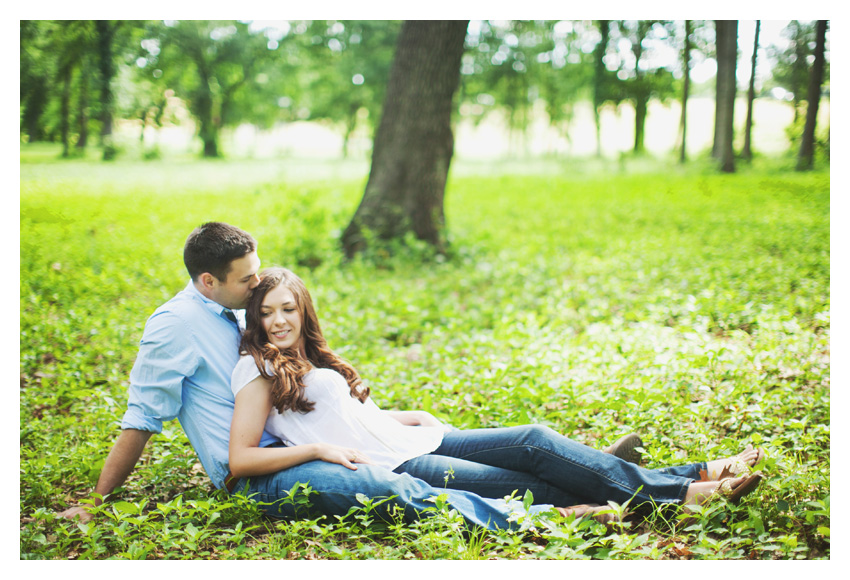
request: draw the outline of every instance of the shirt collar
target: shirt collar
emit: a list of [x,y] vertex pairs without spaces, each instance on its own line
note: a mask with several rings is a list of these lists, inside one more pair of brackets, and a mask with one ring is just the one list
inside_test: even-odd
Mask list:
[[[185,290],[198,299],[213,313],[217,316],[227,319],[225,315],[226,307],[208,298],[201,293],[190,279]],[[244,310],[232,310],[236,316],[240,328],[244,328]]]

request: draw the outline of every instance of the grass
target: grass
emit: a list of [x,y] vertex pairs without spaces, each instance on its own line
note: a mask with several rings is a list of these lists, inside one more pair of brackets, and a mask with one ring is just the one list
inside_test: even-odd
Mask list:
[[[830,557],[830,339],[829,172],[799,174],[768,162],[727,177],[694,163],[689,169],[661,170],[634,162],[601,174],[582,170],[580,164],[550,163],[538,173],[518,175],[472,165],[456,164],[445,200],[453,253],[440,259],[416,244],[379,249],[351,263],[343,263],[335,241],[359,201],[366,174],[353,165],[328,167],[287,162],[57,161],[43,149],[26,146],[21,154],[20,558],[25,559],[364,559],[557,559],[822,559]],[[251,502],[214,491],[176,421],[152,438],[139,466],[118,495],[90,525],[57,520],[54,513],[88,496],[117,432],[126,403],[127,379],[147,315],[186,284],[180,249],[191,228],[212,218],[234,223],[256,235],[264,265],[283,264],[299,272],[311,288],[329,343],[359,368],[383,408],[424,408],[460,428],[541,423],[590,445],[601,446],[634,429],[644,437],[650,468],[735,454],[747,441],[768,449],[767,481],[739,507],[712,503],[691,523],[662,510],[610,534],[594,523],[542,518],[527,523],[525,532],[468,533],[457,514],[437,500],[433,517],[412,525],[376,521],[369,501],[343,519],[266,520]],[[292,502],[309,501],[309,489],[293,490]]]

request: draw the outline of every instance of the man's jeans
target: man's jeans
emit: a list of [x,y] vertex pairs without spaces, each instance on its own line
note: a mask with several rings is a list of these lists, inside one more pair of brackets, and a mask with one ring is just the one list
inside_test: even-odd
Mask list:
[[643,468],[569,439],[540,424],[517,427],[457,430],[446,434],[440,447],[431,453],[409,460],[394,471],[407,473],[436,487],[470,491],[485,497],[504,497],[516,490],[520,498],[526,490],[531,490],[535,502],[563,507],[584,503],[606,504],[610,500],[622,504],[634,496],[632,507],[650,499],[656,503],[680,503],[684,498],[689,484],[699,477],[699,469],[706,469],[705,463],[651,470]]
[[[500,500],[516,491],[519,499],[530,489],[535,499],[530,512],[548,511],[552,505],[564,507],[581,503],[606,504],[609,499],[622,504],[636,494],[632,506],[652,498],[657,503],[679,503],[684,497],[688,486],[705,463],[659,470],[648,470],[573,441],[544,426],[530,425],[521,427],[456,430],[446,434],[440,447],[432,453],[409,460],[392,472],[377,466],[358,464],[356,472],[338,464],[313,461],[269,475],[240,479],[235,490],[244,492],[258,502],[267,514],[278,517],[292,518],[318,514],[345,515],[351,507],[362,506],[356,497],[361,494],[374,500],[394,496],[392,500],[381,505],[377,515],[386,517],[391,506],[401,506],[406,521],[416,520],[424,509],[435,505],[431,498],[446,493],[448,503],[470,523],[490,529],[514,527],[510,515],[522,512],[520,502]],[[319,494],[309,496],[309,507],[289,498],[289,491],[299,483],[306,483]]]

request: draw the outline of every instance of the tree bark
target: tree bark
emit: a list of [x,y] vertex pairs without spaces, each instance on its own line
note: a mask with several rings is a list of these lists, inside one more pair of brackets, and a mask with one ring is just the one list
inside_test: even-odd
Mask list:
[[596,153],[597,157],[602,157],[601,138],[601,123],[600,110],[604,101],[604,91],[603,86],[604,82],[605,66],[603,59],[606,53],[610,28],[610,24],[608,20],[600,20],[599,23],[600,34],[601,38],[595,50],[594,68],[594,87],[593,104],[594,118],[596,134]]
[[402,26],[390,75],[381,120],[374,140],[371,171],[361,203],[342,237],[344,252],[350,257],[366,248],[368,236],[363,230],[368,230],[380,239],[401,239],[409,232],[443,252],[446,246],[443,200],[450,162],[453,154],[453,138],[451,124],[453,97],[460,80],[460,67],[468,21],[405,21]]
[[101,141],[103,148],[103,160],[110,160],[115,157],[116,151],[113,135],[113,121],[114,97],[111,87],[111,83],[115,73],[115,66],[113,60],[113,41],[117,24],[103,20],[96,20],[95,25],[97,36],[98,62],[100,73],[100,87],[101,125]]
[[637,26],[635,42],[632,43],[632,48],[635,59],[635,77],[634,81],[635,85],[634,95],[635,107],[635,131],[633,152],[636,154],[641,154],[645,152],[645,127],[648,110],[649,94],[649,89],[646,85],[645,73],[641,71],[640,66],[643,50],[642,43],[649,31],[649,23],[646,21],[639,21]]
[[748,91],[748,104],[745,128],[745,140],[741,155],[745,159],[749,161],[752,159],[751,141],[751,137],[753,122],[753,113],[755,94],[755,82],[756,74],[757,56],[759,45],[760,19],[756,21],[754,45],[751,63],[751,74]]
[[77,124],[79,128],[79,137],[76,144],[76,149],[80,152],[84,151],[88,142],[88,131],[89,119],[88,115],[89,105],[89,58],[83,58],[80,68],[80,81]]
[[62,85],[62,89],[60,97],[60,133],[62,145],[62,157],[70,157],[71,96],[72,75],[73,71],[70,65],[66,65],[60,68],[59,75],[59,79]]
[[825,38],[827,27],[827,20],[818,20],[816,27],[816,38],[815,59],[811,69],[807,97],[807,106],[806,119],[798,158],[797,171],[809,170],[813,168],[814,147],[816,124],[825,66]]
[[734,135],[734,105],[737,87],[736,82],[737,38],[738,24],[737,20],[718,21],[716,22],[717,66],[717,77],[714,156],[720,159],[722,172],[735,172],[733,143]]
[[687,104],[689,95],[690,83],[690,78],[691,24],[691,20],[685,20],[685,38],[683,54],[683,87],[681,107],[680,128],[680,136],[681,140],[679,161],[683,164],[686,160],[687,113]]

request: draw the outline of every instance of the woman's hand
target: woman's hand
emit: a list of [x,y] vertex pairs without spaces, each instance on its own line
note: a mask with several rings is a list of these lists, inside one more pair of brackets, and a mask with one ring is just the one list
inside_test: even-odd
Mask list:
[[373,463],[369,457],[356,449],[325,443],[316,444],[316,458],[326,462],[339,464],[353,470],[358,470],[354,463],[372,464]]

